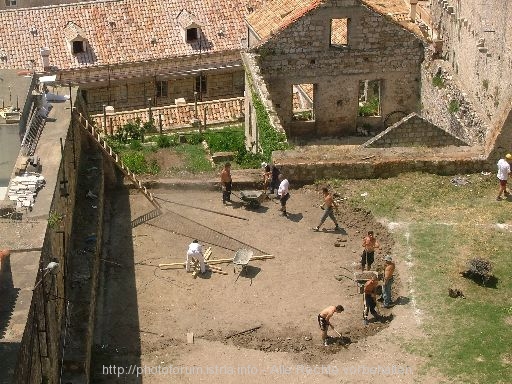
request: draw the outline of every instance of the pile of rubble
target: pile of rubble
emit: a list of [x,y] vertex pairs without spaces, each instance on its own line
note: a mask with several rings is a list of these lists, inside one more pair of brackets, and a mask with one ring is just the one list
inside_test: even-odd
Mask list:
[[40,189],[44,187],[45,183],[44,177],[38,173],[26,173],[14,177],[11,181],[7,194],[10,201],[16,202],[16,208],[26,208],[31,210],[34,204],[36,195]]

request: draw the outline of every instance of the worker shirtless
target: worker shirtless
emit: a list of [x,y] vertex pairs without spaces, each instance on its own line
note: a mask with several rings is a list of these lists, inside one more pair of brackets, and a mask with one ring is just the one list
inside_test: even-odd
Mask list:
[[322,341],[324,346],[327,346],[327,331],[329,326],[334,330],[333,326],[330,322],[330,320],[335,313],[340,313],[344,311],[343,305],[338,305],[336,306],[330,306],[321,311],[318,317],[318,323],[322,333]]

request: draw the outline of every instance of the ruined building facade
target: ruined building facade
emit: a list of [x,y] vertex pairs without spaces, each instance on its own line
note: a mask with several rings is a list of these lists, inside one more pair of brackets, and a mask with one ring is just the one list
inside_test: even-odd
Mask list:
[[[249,54],[253,54],[277,116],[288,137],[305,136],[339,136],[356,134],[356,127],[363,126],[369,129],[381,125],[387,116],[399,111],[402,117],[420,109],[421,65],[423,60],[425,40],[416,25],[407,21],[408,9],[402,0],[387,1],[384,9],[379,8],[376,2],[355,0],[307,1],[295,0],[291,1],[274,1],[248,17]],[[245,121],[250,125],[249,115]]]

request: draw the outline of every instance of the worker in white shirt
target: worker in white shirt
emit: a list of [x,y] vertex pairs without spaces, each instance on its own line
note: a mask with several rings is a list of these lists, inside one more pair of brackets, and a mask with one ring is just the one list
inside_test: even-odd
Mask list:
[[202,250],[202,246],[198,242],[198,240],[193,240],[193,242],[189,245],[187,253],[186,264],[186,271],[190,273],[190,264],[193,259],[195,259],[199,261],[200,266],[200,270],[202,274],[205,273],[206,269],[204,260],[204,256]]
[[290,196],[289,191],[289,181],[282,175],[284,174],[279,174],[279,178],[278,178],[280,182],[278,189],[278,194],[279,198],[280,198],[282,215],[287,217],[286,204],[286,203]]

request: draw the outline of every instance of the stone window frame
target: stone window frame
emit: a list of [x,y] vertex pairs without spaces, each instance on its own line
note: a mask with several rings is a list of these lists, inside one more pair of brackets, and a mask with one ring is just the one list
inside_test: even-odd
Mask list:
[[5,0],[5,3],[6,7],[12,7],[17,6],[17,0]]
[[[313,122],[316,120],[315,111],[315,95],[317,91],[318,83],[307,83],[303,82],[303,83],[292,84],[291,87],[291,118],[292,122]],[[295,110],[294,105],[294,94],[295,96],[294,88],[298,88],[298,91],[304,94],[305,100],[311,102],[311,108],[307,108],[302,110]],[[311,86],[309,92],[308,89],[310,87],[302,87],[304,86]]]
[[[351,19],[347,17],[344,18],[338,17],[334,18],[330,18],[329,21],[329,46],[332,48],[340,49],[349,47],[350,41],[350,33],[349,35],[350,25]],[[341,43],[334,42],[333,44],[333,38],[337,39],[341,37],[333,35],[333,21],[337,21],[335,20],[345,20],[345,37],[344,42],[339,42]]]

